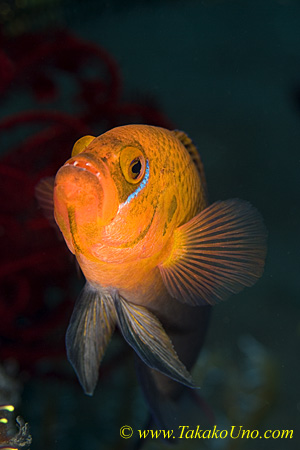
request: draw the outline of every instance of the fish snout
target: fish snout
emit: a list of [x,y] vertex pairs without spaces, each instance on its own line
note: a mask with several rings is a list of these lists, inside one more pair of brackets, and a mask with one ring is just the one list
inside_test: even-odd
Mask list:
[[94,161],[86,155],[79,155],[68,160],[61,168],[58,172],[55,179],[54,194],[55,217],[62,231],[66,222],[69,224],[71,233],[73,228],[80,232],[80,227],[84,227],[86,233],[89,229],[91,233],[95,233],[95,230],[106,225],[112,221],[116,214],[118,209],[118,200],[117,189],[106,164],[102,161]]

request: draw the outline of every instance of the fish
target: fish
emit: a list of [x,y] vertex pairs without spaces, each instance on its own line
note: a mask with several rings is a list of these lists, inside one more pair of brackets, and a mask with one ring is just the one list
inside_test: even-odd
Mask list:
[[137,356],[136,364],[143,391],[156,422],[162,426],[168,422],[169,406],[176,403],[182,392],[197,387],[190,372],[201,350],[209,322],[212,305],[253,285],[262,275],[265,263],[267,231],[260,213],[248,202],[237,198],[209,203],[206,180],[202,161],[196,146],[185,132],[146,125],[125,125],[111,129],[98,137],[84,136],[75,143],[71,156],[58,171],[54,180],[42,180],[37,187],[36,194],[48,217],[54,217],[68,248],[74,254],[87,282],[75,304],[66,335],[67,355],[86,394],[92,395],[97,383],[100,364],[114,330],[118,328]]

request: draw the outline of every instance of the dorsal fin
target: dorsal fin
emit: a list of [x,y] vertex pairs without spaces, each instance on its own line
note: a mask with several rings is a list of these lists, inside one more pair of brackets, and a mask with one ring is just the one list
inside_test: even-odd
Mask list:
[[173,130],[172,132],[176,137],[184,146],[188,152],[190,156],[198,171],[201,181],[206,197],[207,199],[208,197],[206,179],[203,164],[200,155],[196,146],[186,133],[182,131],[178,130]]

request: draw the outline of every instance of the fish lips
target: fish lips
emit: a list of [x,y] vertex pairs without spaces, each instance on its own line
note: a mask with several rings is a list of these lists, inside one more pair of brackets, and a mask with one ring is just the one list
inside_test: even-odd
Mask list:
[[94,162],[87,154],[69,159],[65,164],[57,173],[55,180],[54,194],[55,216],[59,226],[64,233],[63,229],[67,223],[70,233],[78,232],[82,229],[86,233],[91,234],[95,234],[95,230],[108,224],[113,219],[117,212],[118,208],[118,199],[116,187],[110,175],[109,170],[105,163],[101,161]]

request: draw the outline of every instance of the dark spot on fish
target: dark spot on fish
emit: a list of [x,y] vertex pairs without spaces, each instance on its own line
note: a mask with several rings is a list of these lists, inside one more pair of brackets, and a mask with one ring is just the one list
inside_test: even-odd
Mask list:
[[74,207],[69,207],[68,210],[68,216],[70,228],[71,235],[75,253],[79,253],[82,252],[81,247],[80,249],[78,234],[77,225],[75,219],[75,211]]
[[163,233],[163,237],[166,233],[168,224],[167,225],[167,221],[164,226]]
[[177,200],[174,194],[173,196],[169,206],[167,220],[165,223],[163,231],[163,237],[166,233],[168,225],[171,221],[176,211],[177,207]]
[[177,208],[177,200],[175,195],[173,195],[171,202],[169,206],[168,212],[168,216],[167,223],[170,223],[174,215]]

